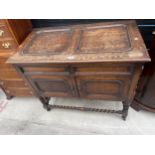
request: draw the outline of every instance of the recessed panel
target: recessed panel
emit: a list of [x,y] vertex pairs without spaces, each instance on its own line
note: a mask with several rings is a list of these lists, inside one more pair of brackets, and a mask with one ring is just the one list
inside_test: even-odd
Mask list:
[[127,94],[129,86],[129,78],[128,76],[124,76],[120,77],[119,76],[115,77],[113,75],[97,76],[92,76],[87,74],[87,77],[86,75],[82,75],[78,77],[77,76],[77,81],[79,88],[80,96],[85,98],[96,99],[113,100],[118,100],[120,101],[125,99],[125,97]]
[[61,92],[65,93],[70,90],[69,86],[63,81],[58,81],[54,80],[56,81],[38,80],[40,81],[35,81],[35,85],[36,85],[39,91],[46,92]]
[[38,55],[42,55],[47,54],[51,55],[52,54],[59,54],[63,52],[69,48],[67,47],[69,47],[72,34],[72,31],[68,30],[63,30],[65,31],[50,31],[38,33],[34,35],[30,43],[28,44],[27,44],[23,51],[23,54]]
[[81,38],[78,49],[79,52],[87,53],[108,52],[125,52],[130,50],[131,48],[131,44],[127,28],[125,25],[119,25],[121,26],[98,27],[91,28],[81,30]]
[[104,81],[106,82],[102,81],[89,81],[85,83],[85,90],[87,93],[88,94],[106,94],[104,93],[109,94],[118,94],[120,93],[120,89],[121,87],[119,82],[112,82],[108,81],[110,82],[106,81],[108,82]]
[[73,91],[72,90],[72,86],[70,82],[66,78],[65,80],[62,76],[62,80],[61,77],[58,78],[51,76],[51,79],[43,78],[39,77],[41,78],[32,78],[31,81],[32,84],[35,89],[36,89],[37,93],[38,93],[47,97],[55,96],[60,97],[58,96],[63,97],[71,97],[75,95]]

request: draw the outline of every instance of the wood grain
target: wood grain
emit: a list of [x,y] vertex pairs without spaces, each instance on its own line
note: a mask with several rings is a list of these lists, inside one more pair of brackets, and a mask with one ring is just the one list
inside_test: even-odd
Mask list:
[[31,96],[32,94],[30,89],[26,83],[27,82],[24,82],[22,78],[12,66],[11,64],[6,64],[6,60],[12,55],[17,52],[17,50],[22,41],[23,41],[29,32],[31,31],[32,27],[30,20],[26,20],[6,19],[0,19],[0,30],[2,34],[1,33],[0,40],[0,84],[1,82],[0,86],[4,91],[8,99],[10,99],[14,96]]
[[78,63],[91,62],[126,62],[130,61],[134,62],[138,61],[139,62],[150,61],[150,59],[144,43],[136,24],[135,21],[121,21],[119,22],[103,23],[95,24],[91,24],[71,26],[65,27],[47,28],[43,28],[32,32],[29,36],[24,42],[19,50],[19,53],[10,58],[8,62],[13,63],[33,63],[31,62],[38,63],[70,63],[74,62]]

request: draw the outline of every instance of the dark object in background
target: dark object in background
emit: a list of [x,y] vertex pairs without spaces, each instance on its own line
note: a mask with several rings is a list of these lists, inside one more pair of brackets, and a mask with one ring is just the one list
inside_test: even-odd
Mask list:
[[150,111],[155,112],[155,35],[153,35],[152,45],[149,52],[150,55],[152,60],[150,63],[145,64],[143,72],[141,76],[141,78],[138,84],[137,93],[135,97],[135,99],[133,103],[132,102],[132,107],[138,111],[142,109],[144,109]]

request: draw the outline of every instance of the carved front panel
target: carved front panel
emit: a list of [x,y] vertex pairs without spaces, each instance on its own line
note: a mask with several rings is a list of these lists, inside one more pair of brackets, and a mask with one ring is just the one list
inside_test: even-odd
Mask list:
[[130,79],[127,77],[107,76],[103,76],[100,75],[96,76],[81,76],[77,77],[77,79],[80,95],[82,97],[92,99],[96,99],[113,100],[125,100],[125,98],[129,89]]
[[23,66],[22,70],[24,74],[28,79],[31,83],[32,86],[38,94],[45,96],[49,96],[72,97],[81,97],[86,98],[99,99],[120,100],[124,100],[127,95],[134,70],[134,64],[124,63],[99,63],[91,64],[85,63],[87,64],[59,64],[55,65],[49,64],[43,64],[38,66],[37,64]]
[[76,88],[75,88],[73,79],[68,75],[70,74],[66,72],[64,67],[60,66],[54,67],[47,66],[45,65],[38,67],[35,65],[36,66],[31,65],[33,66],[23,67],[23,69],[22,70],[27,79],[30,81],[32,87],[39,95],[49,97],[55,96],[66,97],[72,97],[76,96]]
[[116,100],[125,100],[125,99],[128,94],[129,89],[130,87],[130,83],[132,79],[134,71],[134,64],[124,63],[99,63],[95,64],[88,64],[84,65],[84,64],[77,65],[76,78],[77,83],[80,96],[81,97],[93,99],[97,99]]
[[69,97],[71,97],[75,95],[74,92],[73,87],[69,81],[70,80],[64,79],[52,79],[54,80],[46,79],[47,80],[43,79],[32,79],[32,81],[38,92],[43,95],[48,97],[48,96],[52,97],[51,96]]
[[75,89],[71,79],[67,78],[69,77],[59,76],[40,76],[35,75],[31,76],[28,76],[28,77],[31,82],[32,86],[37,92],[38,93],[42,96],[42,95],[48,97],[56,96],[65,97],[72,97],[76,95]]

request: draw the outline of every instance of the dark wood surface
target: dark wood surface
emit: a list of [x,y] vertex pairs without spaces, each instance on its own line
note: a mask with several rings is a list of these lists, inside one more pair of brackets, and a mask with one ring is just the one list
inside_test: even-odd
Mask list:
[[132,104],[132,107],[138,111],[142,109],[147,110],[153,112],[155,112],[155,66],[155,35],[153,31],[153,36],[152,45],[149,52],[151,58],[151,62],[145,64],[144,69],[142,73],[141,77],[139,81],[136,95],[134,100]]
[[20,47],[19,51],[17,54],[10,58],[9,62],[16,63],[33,63],[31,62],[38,63],[55,63],[90,62],[113,62],[115,61],[120,62],[124,62],[133,61],[131,62],[140,61],[150,61],[150,59],[146,49],[145,45],[135,22],[131,20],[131,21],[110,22],[93,24],[79,25],[70,26],[64,27],[59,27],[42,29],[33,31]]
[[6,64],[6,60],[12,55],[16,53],[19,46],[25,38],[30,31],[32,30],[32,26],[30,20],[13,20],[15,19],[10,20],[0,19],[0,87],[2,88],[6,95],[9,100],[12,96],[31,96],[32,94],[31,90],[29,88],[26,83],[13,67],[9,64]]
[[[120,21],[117,19],[33,19],[31,20],[34,28],[52,27],[59,26],[64,26],[80,24],[84,24],[97,23],[105,22],[116,21]],[[155,20],[153,19],[137,19],[135,20],[141,33],[146,45],[148,49],[150,48],[150,44],[152,39],[152,33],[155,29]]]
[[20,47],[19,52],[10,58],[7,62],[12,64],[25,80],[27,80],[35,95],[40,99],[47,110],[50,110],[49,102],[49,98],[53,96],[66,97],[72,97],[92,99],[113,100],[122,101],[124,110],[116,112],[122,114],[123,119],[126,119],[129,107],[134,97],[136,87],[142,68],[143,63],[150,60],[142,38],[134,21],[121,21],[119,22],[115,22],[95,24],[79,25],[73,26],[52,28],[35,30],[30,34]]
[[6,22],[7,23],[9,27],[8,27],[12,34],[14,38],[14,39],[18,44],[19,46],[22,42],[32,30],[32,24],[30,20],[24,19],[17,19],[19,20],[15,19],[7,19]]

